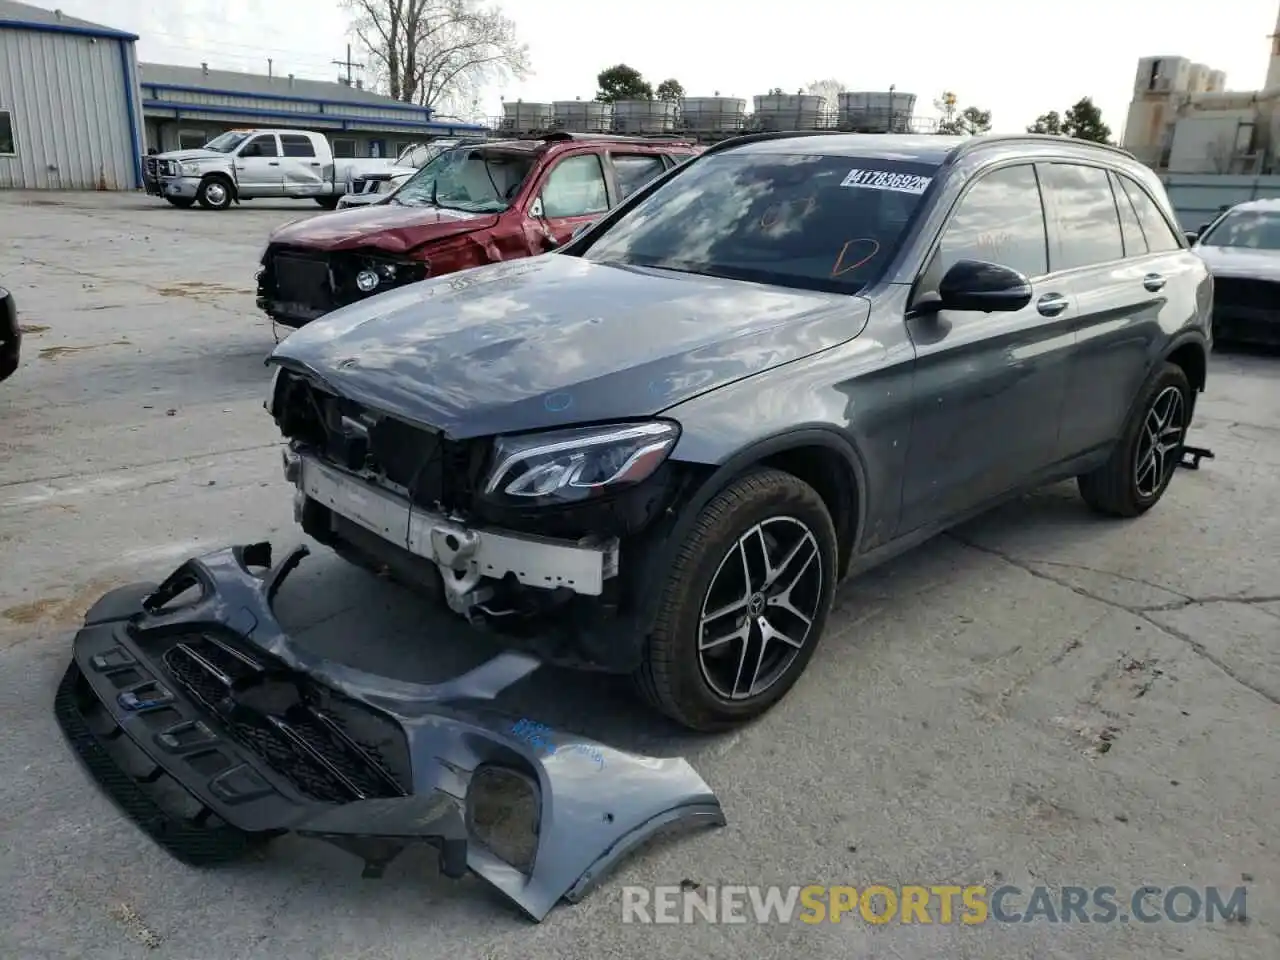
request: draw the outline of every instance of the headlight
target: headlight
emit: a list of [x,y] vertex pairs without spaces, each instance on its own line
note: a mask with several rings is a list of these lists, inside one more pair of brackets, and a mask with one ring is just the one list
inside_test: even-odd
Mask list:
[[277,365],[274,369],[263,408],[274,417],[275,411],[274,407],[276,394],[281,374],[283,368]]
[[178,166],[180,175],[193,177],[200,175],[200,168],[199,164],[193,163],[180,163]]
[[500,438],[494,441],[492,468],[483,488],[486,496],[515,498],[527,502],[543,499],[565,502],[580,500],[642,481],[651,475],[667,459],[679,436],[679,425],[667,420],[642,423],[584,428]]

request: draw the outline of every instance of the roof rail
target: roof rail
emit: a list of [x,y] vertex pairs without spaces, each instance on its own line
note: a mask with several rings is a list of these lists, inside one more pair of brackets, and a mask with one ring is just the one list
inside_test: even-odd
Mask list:
[[597,141],[643,143],[667,142],[672,143],[692,143],[690,138],[664,134],[636,136],[607,133],[585,133],[565,131],[554,131],[540,135],[536,135],[531,138],[551,143],[558,142],[583,141]]
[[783,139],[838,135],[838,131],[826,130],[808,130],[806,131],[772,131],[749,133],[719,141],[709,146],[703,151],[703,155],[750,143],[762,142]]
[[1005,135],[982,135],[969,138],[954,148],[949,154],[945,162],[949,164],[974,151],[993,144],[1015,144],[1019,143],[1054,144],[1062,144],[1064,141],[1074,146],[1084,146],[1104,150],[1136,161],[1136,157],[1129,151],[1114,145],[1059,135],[1026,133]]

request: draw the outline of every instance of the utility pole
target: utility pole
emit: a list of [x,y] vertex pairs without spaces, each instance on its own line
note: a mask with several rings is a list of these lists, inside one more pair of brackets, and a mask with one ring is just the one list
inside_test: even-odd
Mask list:
[[357,68],[363,70],[364,66],[362,63],[352,62],[351,45],[349,42],[346,49],[346,56],[345,60],[336,60],[330,61],[336,65],[346,67],[346,82],[349,87],[352,83],[353,78],[352,73],[353,68]]

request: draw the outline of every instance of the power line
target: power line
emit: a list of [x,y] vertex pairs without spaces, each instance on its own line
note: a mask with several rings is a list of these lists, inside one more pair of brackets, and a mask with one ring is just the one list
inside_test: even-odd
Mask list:
[[335,60],[331,61],[333,64],[346,67],[346,81],[349,87],[352,82],[352,69],[357,68],[363,70],[365,66],[361,63],[356,63],[351,60],[351,44],[348,42],[346,50],[346,60]]

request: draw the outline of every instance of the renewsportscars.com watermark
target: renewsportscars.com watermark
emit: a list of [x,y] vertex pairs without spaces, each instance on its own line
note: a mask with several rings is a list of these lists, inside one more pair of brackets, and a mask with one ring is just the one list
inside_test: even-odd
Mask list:
[[1246,921],[1246,887],[1140,886],[1125,894],[1110,886],[1049,888],[1041,885],[1028,889],[1007,885],[998,887],[945,885],[791,886],[726,885],[691,888],[677,886],[623,887],[622,916],[623,923],[799,923],[813,924],[846,922],[919,924],[1054,923],[1174,923]]

